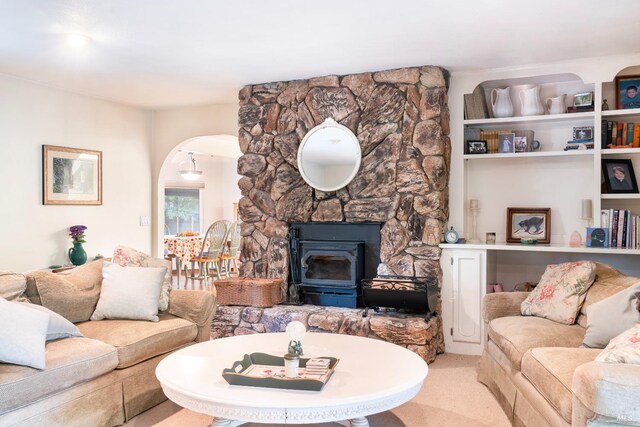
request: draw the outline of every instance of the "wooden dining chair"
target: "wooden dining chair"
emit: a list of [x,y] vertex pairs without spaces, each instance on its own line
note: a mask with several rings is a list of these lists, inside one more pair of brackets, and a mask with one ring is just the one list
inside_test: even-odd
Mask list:
[[230,268],[232,262],[236,273],[238,270],[237,261],[239,258],[239,249],[241,237],[240,230],[240,222],[236,221],[230,225],[227,238],[229,246],[228,247],[228,251],[224,252],[221,257],[221,266],[223,266],[226,277],[230,277]]
[[[211,268],[215,269],[217,278],[221,278],[220,273],[221,268],[220,264],[222,252],[227,239],[228,225],[229,221],[222,220],[214,222],[208,229],[204,237],[199,256],[191,259],[192,279],[201,280],[205,280],[210,276]],[[199,273],[197,277],[193,275],[195,263],[198,263]]]

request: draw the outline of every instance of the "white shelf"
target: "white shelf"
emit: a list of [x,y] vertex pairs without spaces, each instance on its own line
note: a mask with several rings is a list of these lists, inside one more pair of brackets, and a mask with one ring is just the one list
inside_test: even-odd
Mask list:
[[640,199],[640,194],[635,193],[631,193],[631,194],[626,193],[624,194],[602,194],[601,197],[603,199],[615,199],[619,200],[628,199]]
[[[464,125],[498,125],[516,123],[541,122],[557,122],[568,121],[585,120],[589,119],[593,120],[595,116],[593,112],[583,112],[579,113],[571,113],[548,115],[526,116],[503,118],[476,119],[463,121]],[[629,112],[633,110],[625,110]]]
[[623,155],[626,154],[640,154],[640,148],[621,148],[619,149],[603,149],[602,151],[602,155],[605,156]]
[[626,109],[618,110],[620,109],[612,110],[608,110],[602,111],[602,116],[605,117],[620,117],[631,116],[640,115],[640,108],[635,108],[637,109]]
[[467,160],[490,159],[498,159],[507,158],[511,159],[516,158],[527,158],[550,157],[560,157],[583,156],[592,156],[594,152],[593,148],[588,150],[580,150],[558,151],[542,151],[536,152],[514,153],[503,153],[481,154],[467,154],[463,155],[463,159]]
[[628,255],[640,255],[640,249],[604,248],[590,248],[582,246],[578,247],[572,247],[560,244],[540,244],[528,245],[516,243],[512,244],[505,243],[489,244],[449,244],[443,243],[438,246],[443,249],[468,249],[502,251],[544,252],[567,253],[592,253],[605,254]]

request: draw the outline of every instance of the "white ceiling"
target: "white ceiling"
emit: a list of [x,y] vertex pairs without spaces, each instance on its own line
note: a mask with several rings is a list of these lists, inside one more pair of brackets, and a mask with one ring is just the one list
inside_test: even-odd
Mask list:
[[[451,70],[504,67],[574,58],[638,52],[640,48],[640,0],[540,0],[534,1],[488,0],[429,1],[423,0],[326,0],[311,2],[296,0],[119,0],[97,1],[69,0],[0,0],[0,72],[63,89],[133,105],[151,108],[198,104],[236,102],[238,89],[245,84],[387,69],[413,65],[440,65]],[[71,49],[65,42],[64,35],[78,31],[92,37],[94,42],[82,49]]]

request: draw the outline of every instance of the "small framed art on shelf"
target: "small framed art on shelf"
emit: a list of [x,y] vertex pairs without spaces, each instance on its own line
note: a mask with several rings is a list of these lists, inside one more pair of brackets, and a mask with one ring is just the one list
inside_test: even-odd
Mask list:
[[550,243],[551,221],[551,208],[525,208],[509,207],[507,210],[507,228],[506,233],[507,239],[507,243],[521,243],[523,239],[532,239],[540,243],[546,244]]

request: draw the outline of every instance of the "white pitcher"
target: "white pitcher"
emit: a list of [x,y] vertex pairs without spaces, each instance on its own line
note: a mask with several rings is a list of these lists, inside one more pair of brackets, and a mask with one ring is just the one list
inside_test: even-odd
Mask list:
[[503,89],[499,88],[492,89],[491,94],[491,99],[492,111],[495,118],[501,118],[512,117],[514,110],[513,105],[511,101],[510,94],[510,86]]
[[550,114],[559,114],[566,113],[566,106],[565,102],[566,98],[566,94],[563,94],[556,97],[552,97],[545,99],[545,103]]
[[544,107],[540,99],[540,90],[539,86],[535,85],[531,85],[530,87],[525,87],[519,94],[521,102],[521,112],[522,116],[540,115],[544,114]]

